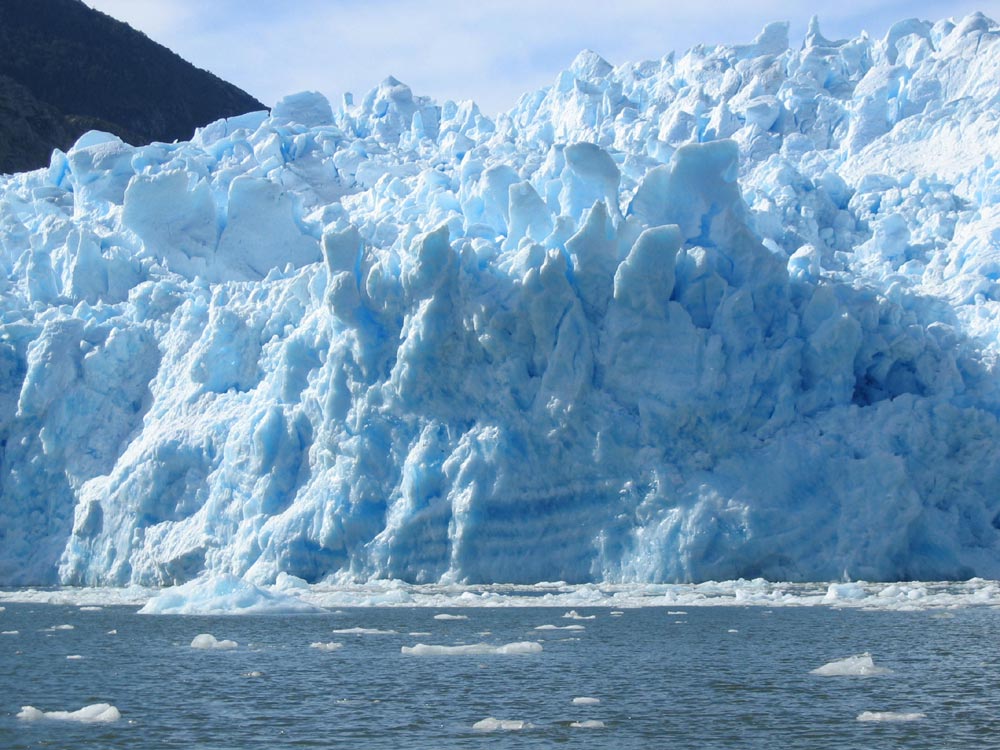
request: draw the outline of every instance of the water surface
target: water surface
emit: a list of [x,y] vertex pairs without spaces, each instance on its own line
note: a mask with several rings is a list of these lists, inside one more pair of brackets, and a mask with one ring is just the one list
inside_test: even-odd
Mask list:
[[[1000,611],[987,607],[907,612],[820,608],[707,607],[630,609],[613,616],[608,608],[576,609],[582,619],[568,619],[559,608],[358,608],[317,615],[217,617],[136,615],[136,607],[109,606],[93,612],[62,605],[7,603],[0,615],[0,630],[19,632],[0,636],[0,748],[435,748],[571,746],[575,748],[1000,748]],[[69,711],[102,701],[118,707],[122,719],[109,725],[15,718],[22,706]],[[414,656],[400,650],[418,643],[447,646],[482,643],[495,646],[526,641],[542,643],[541,653]],[[867,651],[889,674],[866,677],[819,677],[809,672],[827,662]],[[201,632],[238,642],[238,648],[225,651],[195,650],[189,644]],[[923,713],[925,718],[909,722],[858,722],[864,711]],[[473,725],[488,717],[531,724],[520,730],[479,731]],[[332,652],[310,647],[316,642],[344,644]],[[603,728],[573,727],[584,721],[601,721]],[[394,633],[333,633],[354,628]],[[579,696],[600,699],[591,705],[573,703]],[[435,619],[442,612],[468,619]]]

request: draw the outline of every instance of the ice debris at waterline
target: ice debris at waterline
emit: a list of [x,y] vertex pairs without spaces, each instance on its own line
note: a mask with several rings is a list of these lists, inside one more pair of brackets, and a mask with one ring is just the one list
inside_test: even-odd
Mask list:
[[321,610],[295,596],[283,593],[278,586],[271,590],[264,589],[230,575],[202,577],[178,586],[166,588],[149,599],[140,610],[140,614],[224,615],[235,614],[276,614],[313,613]]
[[[972,607],[1000,607],[1000,582],[978,579],[955,582],[863,583],[842,584],[771,582],[762,579],[690,584],[652,584],[620,583],[582,584],[548,583],[533,585],[496,584],[484,585],[437,584],[412,584],[396,580],[375,579],[359,584],[316,583],[287,594],[312,607],[302,612],[323,612],[344,616],[343,608],[391,607],[402,608],[487,608],[542,607],[560,610],[570,606],[598,608],[609,616],[629,616],[620,608],[752,606],[765,609],[763,615],[778,607],[823,607],[889,611],[928,611],[929,622],[943,624],[954,615],[943,610]],[[177,595],[180,608],[169,613],[206,614],[250,614],[246,608],[221,609],[218,601],[204,600],[200,594],[211,589],[211,578],[157,591],[134,588],[73,588],[0,590],[0,601],[43,604],[78,605],[82,601],[141,607],[153,596],[175,596],[179,590],[190,592],[187,600]],[[332,630],[339,635],[401,636],[400,631],[356,626]],[[253,610],[252,614],[285,614],[289,612],[280,599],[262,599],[262,608]],[[831,590],[849,588],[852,596],[831,596]],[[595,620],[599,615],[581,615],[573,610],[574,620]],[[289,592],[278,584],[263,589]],[[268,611],[267,602],[277,602],[277,609]],[[414,631],[406,634],[417,637],[431,633]]]
[[334,109],[318,94],[296,94],[263,111],[209,124],[186,142],[135,147],[91,131],[44,169],[0,180],[0,584],[153,585],[183,583],[208,570],[269,584],[282,571],[306,580],[609,581],[920,579],[1000,577],[1000,387],[1000,181],[997,168],[1000,37],[995,23],[977,13],[959,21],[901,21],[882,39],[827,40],[814,22],[802,45],[789,46],[787,24],[771,24],[749,45],[697,47],[684,55],[615,66],[585,51],[547,88],[524,95],[513,110],[491,119],[470,102],[436,104],[390,77],[356,102]]
[[45,719],[63,721],[70,721],[84,723],[109,723],[117,721],[122,717],[119,711],[114,705],[106,703],[99,703],[86,706],[76,711],[43,711],[31,706],[23,706],[16,718],[27,721],[36,721]]

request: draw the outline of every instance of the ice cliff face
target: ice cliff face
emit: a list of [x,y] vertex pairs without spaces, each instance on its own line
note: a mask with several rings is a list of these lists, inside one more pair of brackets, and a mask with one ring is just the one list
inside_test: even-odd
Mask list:
[[319,94],[288,96],[271,111],[210,124],[189,142],[135,147],[93,132],[44,169],[0,181],[0,583],[178,583],[210,570],[267,582],[283,571],[308,579],[394,577],[416,581],[675,580],[763,576],[776,579],[1000,577],[1000,285],[1000,29],[978,14],[956,23],[903,21],[882,40],[827,41],[813,24],[801,49],[789,49],[786,25],[770,25],[748,46],[696,48],[682,57],[613,67],[593,53],[582,53],[551,88],[525,95],[514,110],[491,121],[471,103],[435,105],[392,78],[335,112]]

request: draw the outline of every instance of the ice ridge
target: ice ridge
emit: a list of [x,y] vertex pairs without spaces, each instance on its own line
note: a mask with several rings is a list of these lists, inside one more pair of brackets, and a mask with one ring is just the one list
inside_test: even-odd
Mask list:
[[188,142],[135,146],[93,131],[42,170],[0,178],[0,584],[176,585],[208,572],[269,584],[282,572],[310,581],[396,578],[412,581],[677,581],[746,578],[805,580],[1000,577],[1000,397],[996,359],[1000,346],[999,32],[994,22],[978,14],[956,21],[902,21],[882,39],[826,40],[814,21],[801,49],[790,48],[787,24],[770,24],[749,45],[697,47],[681,56],[615,66],[585,51],[547,88],[523,95],[513,110],[490,119],[471,102],[437,104],[393,78],[336,108],[315,92],[287,96],[271,110],[208,124]]

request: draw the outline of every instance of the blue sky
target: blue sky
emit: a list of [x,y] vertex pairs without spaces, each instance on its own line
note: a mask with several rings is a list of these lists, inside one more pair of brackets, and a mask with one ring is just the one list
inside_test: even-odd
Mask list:
[[512,107],[520,93],[548,85],[582,48],[593,49],[613,63],[661,57],[672,50],[682,52],[696,44],[749,42],[768,21],[789,20],[793,46],[801,41],[810,15],[818,14],[822,32],[829,38],[852,37],[864,30],[880,38],[894,21],[914,17],[932,20],[965,15],[976,10],[1000,20],[1000,0],[969,2],[962,0],[846,0],[808,4],[774,0],[675,2],[671,0],[448,0],[298,0],[294,3],[254,0],[87,0],[87,4],[126,22],[196,64],[240,86],[270,106],[284,94],[305,90],[320,90],[336,104],[346,90],[359,96],[390,74],[409,84],[416,93],[444,99],[474,99],[489,114]]

